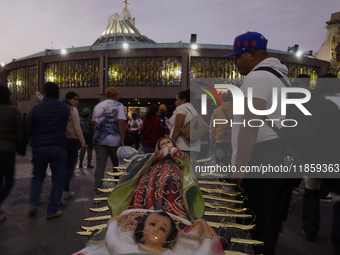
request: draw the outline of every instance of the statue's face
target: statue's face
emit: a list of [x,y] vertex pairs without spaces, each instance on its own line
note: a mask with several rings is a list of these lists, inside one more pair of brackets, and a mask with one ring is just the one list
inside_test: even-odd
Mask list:
[[174,147],[173,142],[169,139],[163,139],[160,143],[160,149],[162,149],[168,147],[169,151],[170,150]]
[[144,244],[150,247],[159,248],[161,248],[166,241],[170,233],[171,227],[171,221],[168,217],[162,216],[158,214],[151,214],[146,220],[144,225],[143,234]]

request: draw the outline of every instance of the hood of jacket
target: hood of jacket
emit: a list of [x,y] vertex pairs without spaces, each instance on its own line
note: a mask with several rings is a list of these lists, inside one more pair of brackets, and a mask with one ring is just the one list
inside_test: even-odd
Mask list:
[[286,65],[281,64],[280,60],[276,58],[270,57],[271,58],[267,58],[262,61],[253,68],[252,71],[258,68],[263,66],[267,66],[271,67],[276,70],[280,71],[282,74],[287,75],[288,75],[288,69]]

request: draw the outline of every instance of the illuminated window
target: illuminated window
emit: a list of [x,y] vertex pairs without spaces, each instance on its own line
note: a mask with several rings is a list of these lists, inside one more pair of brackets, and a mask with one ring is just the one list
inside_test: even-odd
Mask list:
[[35,94],[38,88],[38,83],[37,66],[29,66],[31,67],[26,67],[18,69],[12,70],[9,73],[7,79],[7,85],[12,94],[12,98],[14,102],[21,101],[26,101],[30,100],[31,95]]
[[152,58],[113,58],[109,59],[108,78],[109,82],[109,86],[181,86],[182,72],[182,59],[179,57],[156,57]]
[[239,85],[242,83],[244,76],[239,73],[234,65],[234,61],[233,58],[212,58],[192,57],[191,59],[190,80],[200,81],[203,79],[221,79],[220,83]]
[[319,69],[318,67],[303,65],[291,63],[284,63],[284,62],[282,63],[288,67],[288,76],[292,81],[300,74],[305,74],[311,77],[310,84],[311,88],[313,88],[316,86],[316,82],[318,75]]
[[45,65],[45,72],[44,74],[45,82],[53,82],[58,84],[60,88],[86,87],[99,87],[99,60],[81,60],[79,61],[70,61],[66,62],[50,63]]

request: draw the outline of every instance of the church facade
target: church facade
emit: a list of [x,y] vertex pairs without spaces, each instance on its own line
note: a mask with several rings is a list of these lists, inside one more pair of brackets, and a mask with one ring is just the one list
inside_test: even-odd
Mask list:
[[[85,107],[92,107],[105,97],[105,89],[110,86],[116,86],[121,93],[121,101],[129,112],[146,107],[151,104],[172,104],[177,93],[188,88],[193,79],[219,78],[225,83],[239,85],[243,78],[234,66],[232,58],[222,58],[222,56],[232,52],[232,45],[197,44],[197,49],[192,47],[193,43],[157,43],[146,36],[136,28],[134,19],[127,8],[127,1],[121,14],[115,13],[109,17],[107,26],[102,34],[91,46],[56,50],[48,50],[13,61],[3,68],[1,74],[1,84],[8,86],[12,93],[14,101],[22,112],[27,112],[37,101],[35,95],[36,91],[41,91],[44,83],[50,81],[59,84],[62,100],[67,92],[74,91],[80,96],[79,110]],[[288,66],[291,79],[302,73],[310,75],[313,83],[318,75],[329,70],[329,62],[306,55],[297,58],[294,53],[268,49],[269,57],[275,57]]]

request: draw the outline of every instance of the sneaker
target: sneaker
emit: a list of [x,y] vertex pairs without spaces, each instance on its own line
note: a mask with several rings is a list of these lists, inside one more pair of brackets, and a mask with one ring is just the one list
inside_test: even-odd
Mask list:
[[324,196],[320,197],[320,201],[325,202],[332,202],[332,199],[330,194],[326,195],[328,196]]
[[37,216],[39,207],[35,206],[31,206],[29,211],[28,214],[29,217],[34,218]]
[[51,215],[47,215],[46,218],[46,220],[50,220],[61,216],[62,215],[62,211],[57,211],[57,212]]
[[292,194],[298,195],[299,193],[299,189],[295,187],[294,189],[293,187]]
[[95,167],[91,165],[89,165],[88,164],[87,168],[91,169]]
[[79,165],[79,169],[83,169],[83,166],[81,165]]
[[68,199],[75,196],[75,192],[74,192],[70,190],[71,191],[64,191],[63,194],[62,198],[64,199]]

